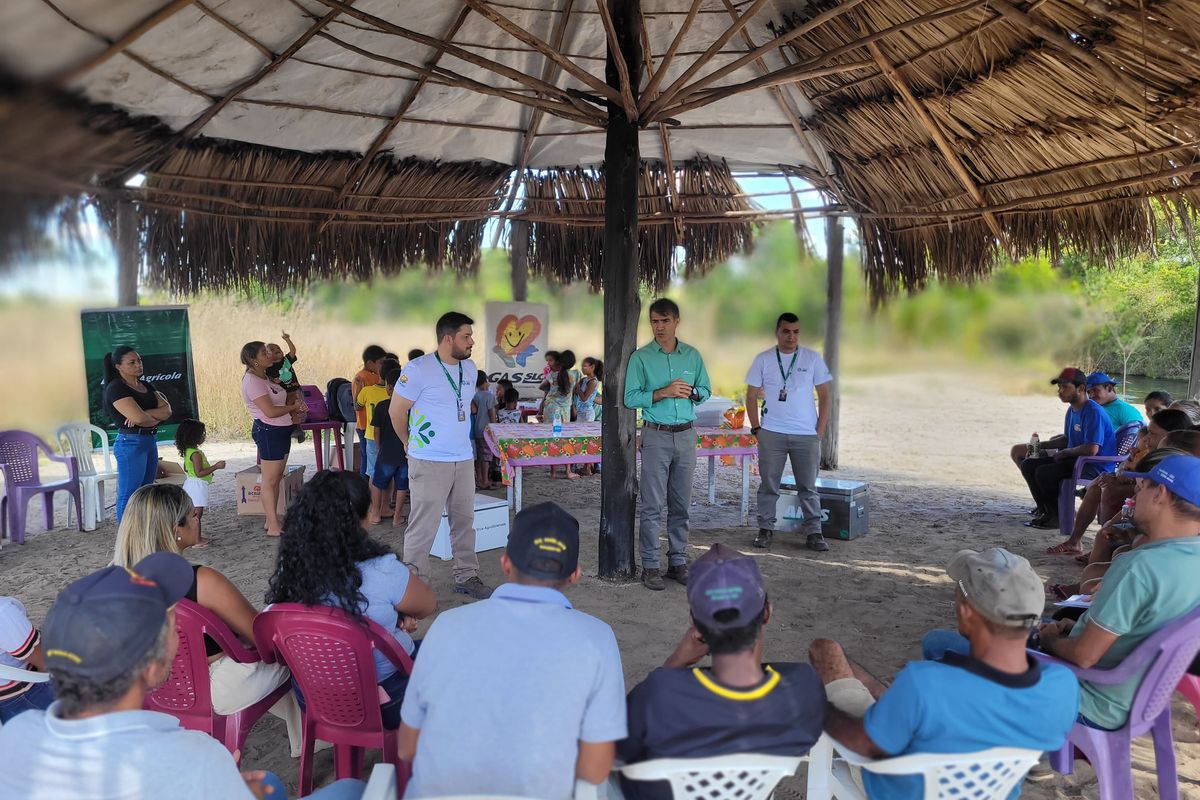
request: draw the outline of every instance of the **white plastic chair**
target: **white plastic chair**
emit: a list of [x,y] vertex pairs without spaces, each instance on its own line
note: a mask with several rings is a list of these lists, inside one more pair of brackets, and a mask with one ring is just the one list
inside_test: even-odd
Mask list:
[[674,800],[765,800],[771,796],[780,781],[796,772],[803,758],[754,754],[733,754],[708,758],[656,759],[622,766],[618,770],[628,779],[642,781],[669,781]]
[[[99,427],[85,423],[68,423],[59,427],[54,436],[63,455],[76,458],[82,495],[81,499],[82,529],[93,531],[104,516],[104,498],[103,481],[118,479],[118,475],[114,459],[109,446],[107,433]],[[102,467],[98,470],[93,458],[96,450],[93,446],[93,434],[99,438]]]
[[1041,751],[1018,748],[995,748],[964,754],[918,754],[878,760],[867,759],[845,748],[833,740],[829,740],[836,754],[832,764],[830,786],[833,796],[841,800],[867,800],[867,796],[852,773],[852,766],[879,775],[904,776],[922,776],[924,780],[924,800],[1006,800],[1014,788],[1041,756]]
[[43,672],[39,672],[27,670],[7,665],[0,664],[0,680],[7,681],[20,681],[30,683],[44,683],[50,681],[50,674]]

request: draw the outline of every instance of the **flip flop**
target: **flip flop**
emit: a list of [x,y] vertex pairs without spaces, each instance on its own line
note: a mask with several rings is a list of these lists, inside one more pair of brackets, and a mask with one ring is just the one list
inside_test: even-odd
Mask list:
[[1067,541],[1065,541],[1045,549],[1046,554],[1051,555],[1077,555],[1082,553],[1082,549],[1077,546],[1069,546]]

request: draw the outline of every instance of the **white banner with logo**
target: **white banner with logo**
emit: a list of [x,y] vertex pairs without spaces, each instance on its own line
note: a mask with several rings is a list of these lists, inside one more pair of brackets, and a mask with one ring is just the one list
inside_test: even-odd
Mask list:
[[485,369],[492,384],[503,377],[509,379],[524,398],[541,397],[538,388],[542,380],[549,332],[549,310],[546,304],[515,302],[487,302],[485,309],[485,335],[480,343],[486,351]]

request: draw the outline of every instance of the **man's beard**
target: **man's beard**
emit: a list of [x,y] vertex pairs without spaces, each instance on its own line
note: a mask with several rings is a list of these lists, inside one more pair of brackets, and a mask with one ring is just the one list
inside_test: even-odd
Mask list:
[[456,360],[465,360],[469,358],[471,354],[470,348],[464,351],[455,349],[456,350],[452,350],[452,357]]

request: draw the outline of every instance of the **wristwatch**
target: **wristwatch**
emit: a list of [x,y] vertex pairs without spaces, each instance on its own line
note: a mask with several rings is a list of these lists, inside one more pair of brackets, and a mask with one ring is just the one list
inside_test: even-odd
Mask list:
[[761,426],[755,426],[750,429],[751,434],[756,436],[761,428]]

